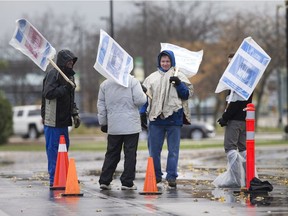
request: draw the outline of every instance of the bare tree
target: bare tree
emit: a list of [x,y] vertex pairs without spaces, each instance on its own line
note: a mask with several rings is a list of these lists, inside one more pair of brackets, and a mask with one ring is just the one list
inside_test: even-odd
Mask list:
[[[280,62],[280,65],[285,65],[284,55],[281,55],[281,58],[278,62],[278,56],[280,56],[276,54],[282,50],[277,50],[276,45],[277,40],[276,36],[275,21],[271,16],[264,13],[248,13],[244,14],[237,14],[229,20],[223,22],[219,24],[220,34],[220,39],[219,44],[222,44],[222,49],[226,51],[227,55],[230,52],[235,52],[245,37],[251,36],[268,54],[272,59],[270,63],[259,82],[254,92],[253,102],[256,103],[256,120],[259,115],[260,106],[263,96],[265,88],[267,85],[267,80],[275,68],[277,63]],[[282,30],[281,35],[282,35],[279,47],[284,47],[285,41],[283,40],[284,36],[284,32]],[[223,100],[223,98],[217,96],[218,101]],[[285,50],[281,51],[284,53]]]
[[[160,50],[160,42],[167,42],[176,41],[187,42],[204,41],[209,39],[213,34],[216,28],[216,14],[211,4],[207,3],[180,1],[175,2],[169,1],[168,4],[162,5],[160,3],[148,2],[141,4],[142,12],[138,15],[133,14],[133,19],[131,18],[117,31],[116,38],[127,50],[132,56],[142,56],[146,65],[145,75],[147,76],[156,69],[157,56]],[[199,16],[202,9],[209,11],[210,15]],[[142,19],[138,18],[142,15]]]
[[[156,70],[157,56],[160,50],[160,42],[171,43],[181,46],[193,51],[204,50],[204,56],[198,74],[191,79],[195,90],[195,98],[198,102],[197,107],[203,101],[212,96],[216,97],[216,107],[214,115],[215,120],[223,108],[225,93],[217,94],[213,93],[227,65],[227,58],[228,54],[237,50],[244,38],[252,36],[259,44],[273,58],[255,90],[257,105],[261,102],[268,77],[276,66],[278,61],[273,61],[280,56],[279,65],[285,66],[285,55],[277,55],[285,50],[277,50],[275,45],[277,41],[275,34],[275,20],[263,13],[246,14],[234,14],[225,19],[219,17],[219,13],[211,2],[169,1],[165,3],[161,2],[142,1],[138,6],[138,12],[129,15],[125,22],[116,19],[115,39],[131,56],[136,57],[141,56],[144,60],[146,76]],[[75,13],[70,17],[53,14],[53,9],[37,16],[27,15],[23,17],[28,19],[56,49],[69,48],[80,58],[74,68],[80,77],[80,96],[84,111],[95,112],[99,85],[104,78],[92,68],[95,62],[99,40],[99,28],[87,29],[85,25],[85,19]],[[8,71],[13,70],[15,79],[20,79],[26,73],[42,71],[36,65],[30,62],[29,66],[23,62],[21,69],[10,65]],[[6,58],[21,61],[28,59],[11,47],[7,49],[3,47]],[[280,28],[280,47],[284,47],[284,29]],[[280,25],[285,20],[281,17]],[[1,69],[0,74],[4,71]]]

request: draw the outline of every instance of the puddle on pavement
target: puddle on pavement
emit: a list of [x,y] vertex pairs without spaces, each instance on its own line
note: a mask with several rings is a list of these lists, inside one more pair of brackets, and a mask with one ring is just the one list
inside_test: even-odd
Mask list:
[[288,204],[288,198],[283,195],[279,194],[272,194],[267,192],[265,193],[246,193],[231,189],[227,189],[215,188],[214,190],[210,191],[194,191],[193,193],[193,197],[196,198],[205,198],[210,200],[213,201],[225,203],[231,203],[229,204],[237,203],[248,206],[268,206],[272,207],[287,206]]
[[[77,196],[73,196],[65,197],[61,194],[64,194],[65,192],[65,190],[50,190],[49,196],[49,200],[53,202],[61,204],[66,206],[70,211],[74,212],[78,212],[79,205],[78,207],[78,205],[81,198],[82,197]],[[63,212],[63,215],[67,213],[65,212]]]

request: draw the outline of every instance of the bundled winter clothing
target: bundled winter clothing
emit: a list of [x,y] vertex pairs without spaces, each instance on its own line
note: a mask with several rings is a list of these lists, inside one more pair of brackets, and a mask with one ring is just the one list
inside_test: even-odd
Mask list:
[[[166,170],[167,174],[166,178],[171,185],[176,186],[175,181],[178,175],[177,171],[180,142],[180,130],[183,124],[183,123],[188,124],[191,122],[191,118],[190,111],[188,107],[188,99],[193,95],[193,86],[185,75],[179,71],[176,77],[175,75],[176,70],[175,66],[176,66],[174,54],[171,50],[163,50],[158,56],[157,61],[158,70],[149,75],[144,81],[143,85],[147,88],[147,93],[153,97],[148,99],[148,103],[141,109],[141,113],[147,113],[149,121],[148,132],[148,145],[150,154],[153,158],[157,182],[160,182],[163,174],[161,170],[161,152],[165,137],[167,134],[168,156]],[[167,60],[168,55],[170,62],[170,68],[165,70],[161,65],[161,60],[164,56]]]
[[145,104],[147,100],[145,93],[143,91],[139,81],[134,78],[135,77],[129,76],[129,83],[127,88],[118,84],[112,80],[105,80],[100,86],[97,104],[98,112],[98,119],[101,126],[101,131],[109,133],[107,138],[108,144],[107,149],[99,181],[100,188],[106,190],[111,188],[110,184],[113,179],[113,175],[120,160],[122,148],[123,147],[125,157],[124,164],[124,169],[120,177],[120,180],[122,185],[121,189],[134,189],[138,188],[134,184],[136,168],[136,161],[139,133],[141,130],[141,123],[140,119],[139,108]]
[[[55,68],[47,73],[43,81],[42,98],[41,115],[43,120],[44,126],[44,131],[46,143],[46,150],[48,162],[48,171],[50,180],[50,184],[52,187],[54,180],[54,176],[56,165],[60,135],[64,135],[66,143],[67,149],[68,151],[70,143],[68,132],[68,126],[72,126],[72,117],[76,128],[79,127],[80,123],[79,111],[76,105],[74,98],[75,91],[73,86],[65,80],[59,72]],[[71,51],[67,50],[60,50],[57,56],[57,60],[56,64],[69,79],[74,83],[74,74],[73,67],[77,60],[77,58]]]

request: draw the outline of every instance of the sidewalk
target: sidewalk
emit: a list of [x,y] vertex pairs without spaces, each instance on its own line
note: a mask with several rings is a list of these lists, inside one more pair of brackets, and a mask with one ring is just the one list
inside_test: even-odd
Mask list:
[[[69,152],[69,158],[75,158],[78,176],[81,183],[81,191],[85,195],[81,197],[61,197],[62,191],[50,191],[48,185],[47,164],[45,152],[0,152],[0,177],[1,181],[0,192],[0,216],[29,215],[29,216],[48,215],[143,215],[151,214],[158,215],[259,215],[288,215],[287,189],[288,181],[288,146],[283,145],[275,147],[262,147],[256,149],[256,164],[260,180],[267,180],[274,186],[274,190],[267,195],[252,197],[243,193],[234,193],[240,189],[217,189],[211,183],[226,167],[226,157],[222,149],[196,150],[180,151],[179,174],[177,190],[168,189],[166,182],[162,183],[162,195],[139,195],[143,188],[148,156],[147,151],[138,151],[137,170],[135,183],[138,187],[138,191],[121,191],[119,176],[123,168],[123,158],[119,163],[111,191],[100,191],[98,181],[100,172],[104,158],[104,152]],[[166,163],[166,152],[163,150],[162,162],[164,168]]]

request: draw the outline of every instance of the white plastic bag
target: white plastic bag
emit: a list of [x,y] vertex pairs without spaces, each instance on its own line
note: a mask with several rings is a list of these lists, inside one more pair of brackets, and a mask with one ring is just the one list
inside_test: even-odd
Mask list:
[[214,186],[222,188],[223,187],[244,187],[245,185],[245,170],[244,168],[246,160],[241,156],[237,150],[232,150],[227,153],[228,164],[227,162],[227,171],[226,171],[218,176],[212,183]]

